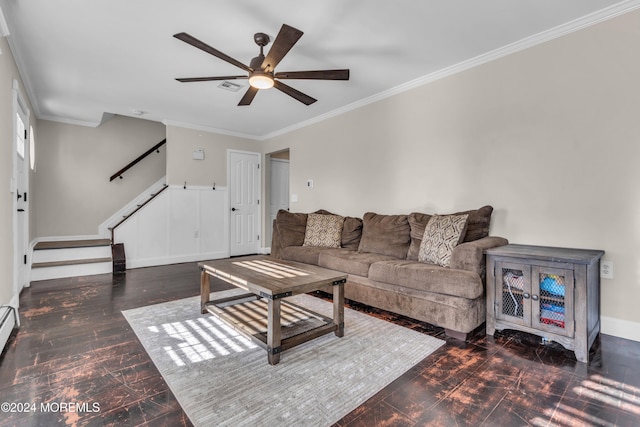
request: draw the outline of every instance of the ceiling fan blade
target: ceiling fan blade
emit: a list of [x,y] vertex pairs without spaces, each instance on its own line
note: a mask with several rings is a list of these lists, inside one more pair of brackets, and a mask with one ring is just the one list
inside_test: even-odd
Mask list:
[[239,103],[238,106],[245,106],[250,105],[252,101],[257,93],[259,89],[252,87],[254,86],[249,86],[248,90],[247,90],[242,98]]
[[227,76],[207,77],[203,77],[181,78],[176,78],[177,81],[182,82],[199,82],[208,81],[229,80],[242,79],[246,79],[249,77],[245,75],[241,76]]
[[305,104],[306,105],[314,104],[317,100],[289,86],[275,79],[274,83],[274,87],[288,95]]
[[332,80],[349,80],[349,69],[339,69],[335,70],[327,70],[305,71],[292,71],[278,72],[274,74],[274,78],[285,79],[309,79]]
[[227,62],[248,72],[253,71],[250,67],[216,49],[212,47],[190,35],[186,33],[182,32],[174,35],[174,37],[197,48],[202,50]]
[[303,32],[293,27],[283,24],[273,44],[263,62],[262,65],[263,71],[272,72],[278,64],[300,38],[303,34]]

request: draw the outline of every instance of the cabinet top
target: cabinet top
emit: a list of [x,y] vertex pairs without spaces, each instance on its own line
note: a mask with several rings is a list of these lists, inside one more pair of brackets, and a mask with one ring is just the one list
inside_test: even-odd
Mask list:
[[503,256],[544,260],[558,262],[565,262],[583,264],[590,264],[598,260],[604,255],[604,251],[599,250],[553,247],[513,244],[507,245],[485,250],[485,254],[496,256]]

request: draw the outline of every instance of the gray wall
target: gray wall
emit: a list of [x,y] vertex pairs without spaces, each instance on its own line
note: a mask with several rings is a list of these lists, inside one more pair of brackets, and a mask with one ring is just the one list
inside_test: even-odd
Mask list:
[[122,178],[109,182],[110,176],[166,137],[165,126],[160,123],[120,116],[115,117],[95,128],[42,120],[39,122],[36,146],[36,171],[33,182],[34,186],[33,199],[37,207],[32,213],[35,217],[35,237],[96,235],[100,224],[164,175],[166,167],[166,145],[161,148],[159,154],[153,153],[124,174]]
[[[394,96],[378,102],[270,140],[263,145],[264,154],[290,147],[291,165],[291,193],[298,195],[299,203],[291,203],[291,210],[307,212],[322,208],[346,215],[361,216],[364,212],[395,213],[415,211],[445,213],[492,204],[495,208],[491,232],[517,243],[601,249],[606,251],[605,259],[615,262],[615,278],[602,280],[603,331],[640,340],[640,260],[640,204],[638,196],[640,145],[640,54],[640,11],[636,11],[526,50]],[[306,179],[314,179],[314,189],[305,188]]]

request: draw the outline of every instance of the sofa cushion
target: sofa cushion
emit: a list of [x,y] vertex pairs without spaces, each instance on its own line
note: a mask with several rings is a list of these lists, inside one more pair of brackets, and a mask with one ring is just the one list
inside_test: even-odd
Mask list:
[[[359,218],[353,217],[345,217],[341,239],[341,247],[343,248],[357,250],[362,234],[363,221]],[[327,215],[336,215],[323,209],[321,209],[313,213]]]
[[424,235],[425,228],[432,215],[414,212],[408,215],[408,220],[410,227],[410,236],[411,240],[406,259],[417,261],[421,242]]
[[307,218],[307,214],[303,213],[293,213],[282,209],[278,211],[276,218],[276,227],[279,235],[280,245],[284,248],[290,246],[302,246],[305,237]]
[[341,241],[341,246],[346,249],[357,250],[362,236],[363,223],[362,219],[353,217],[345,217],[342,234]]
[[418,261],[439,265],[445,267],[449,267],[453,248],[461,242],[465,233],[467,225],[468,214],[462,215],[433,215],[425,228],[425,232],[420,247]]
[[330,250],[331,251],[335,250],[339,251],[342,249],[330,249],[322,247],[304,246],[290,246],[282,249],[282,259],[300,262],[308,264],[318,265],[319,259],[319,255],[324,251]]
[[339,248],[341,245],[341,240],[344,221],[344,217],[336,215],[317,214],[313,213],[308,214],[304,241],[302,246],[309,246],[331,248]]
[[350,250],[344,250],[326,249],[320,252],[318,262],[319,266],[343,272],[360,276],[367,277],[369,272],[369,267],[375,262],[395,259],[395,257],[372,253],[362,253]]
[[[471,242],[488,236],[493,207],[488,205],[475,210],[471,210],[454,213],[454,215],[469,214],[467,222],[467,230],[463,242]],[[417,260],[421,241],[424,234],[424,230],[432,215],[414,212],[408,215],[408,219],[410,226],[411,243],[406,258],[410,260]]]
[[368,278],[372,280],[422,291],[432,292],[445,295],[449,295],[472,299],[482,296],[484,292],[481,278],[477,273],[469,271],[453,269],[409,260],[390,260],[375,263],[371,265]]
[[493,207],[489,205],[487,205],[478,209],[454,213],[450,215],[461,215],[468,214],[467,227],[466,233],[463,242],[470,242],[489,236],[489,231],[491,218]]
[[397,258],[405,258],[410,244],[410,229],[407,215],[384,215],[368,212],[363,216],[363,228],[362,237],[358,248],[358,252],[363,253],[371,253],[391,256]]

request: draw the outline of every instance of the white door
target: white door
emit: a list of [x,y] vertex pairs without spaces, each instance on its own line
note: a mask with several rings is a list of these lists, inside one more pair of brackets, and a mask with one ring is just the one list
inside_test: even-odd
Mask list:
[[230,150],[228,165],[229,176],[230,218],[230,255],[234,256],[258,253],[260,245],[260,196],[261,192],[260,167],[260,153],[234,151]]
[[289,210],[289,161],[281,159],[271,159],[270,178],[270,217],[271,221],[267,226],[271,226],[276,217],[278,210],[282,209]]
[[14,233],[15,231],[15,264],[14,295],[18,295],[22,289],[27,283],[27,261],[26,257],[27,251],[27,242],[28,236],[27,232],[28,222],[28,153],[29,146],[27,136],[28,117],[24,112],[19,105],[16,115],[15,132],[15,154],[16,158],[15,169],[15,179],[16,187],[15,198],[16,214]]

